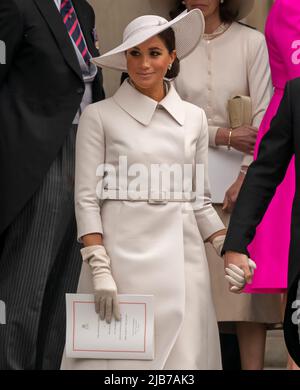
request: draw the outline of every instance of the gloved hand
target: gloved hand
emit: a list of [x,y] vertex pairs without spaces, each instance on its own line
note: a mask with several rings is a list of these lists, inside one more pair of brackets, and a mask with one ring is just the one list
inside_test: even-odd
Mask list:
[[101,321],[105,319],[107,323],[110,323],[113,314],[116,320],[120,320],[120,315],[119,306],[117,298],[117,288],[114,280],[111,274],[110,263],[110,259],[103,245],[95,245],[93,246],[89,246],[81,249],[82,260],[88,263],[91,269],[93,279],[93,283],[95,298],[95,306],[96,312],[100,314]]
[[[244,287],[246,283],[245,275],[244,271],[240,268],[233,264],[229,264],[228,268],[224,268],[226,273],[225,277],[228,282],[233,285],[229,290],[235,293],[239,293]],[[248,258],[248,264],[252,275],[254,274],[254,270],[257,268],[256,263],[252,260]]]
[[224,243],[226,235],[219,235],[213,239],[211,243],[216,252],[219,257],[223,257],[221,255],[221,253]]

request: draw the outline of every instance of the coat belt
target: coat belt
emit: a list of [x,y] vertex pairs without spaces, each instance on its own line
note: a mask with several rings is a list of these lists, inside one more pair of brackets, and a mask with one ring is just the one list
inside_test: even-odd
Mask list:
[[166,204],[169,202],[194,202],[196,199],[196,193],[192,192],[160,191],[139,191],[125,190],[103,189],[100,200],[116,200],[121,201],[146,202],[150,204]]

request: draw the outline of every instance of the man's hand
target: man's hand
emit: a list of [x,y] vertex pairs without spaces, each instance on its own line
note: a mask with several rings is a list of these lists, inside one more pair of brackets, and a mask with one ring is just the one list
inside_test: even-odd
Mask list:
[[224,277],[228,280],[230,284],[229,288],[231,292],[240,293],[244,287],[246,283],[252,283],[253,274],[255,269],[256,269],[256,265],[254,261],[250,259],[245,255],[237,252],[229,251],[225,253],[224,259],[224,263],[226,276]]

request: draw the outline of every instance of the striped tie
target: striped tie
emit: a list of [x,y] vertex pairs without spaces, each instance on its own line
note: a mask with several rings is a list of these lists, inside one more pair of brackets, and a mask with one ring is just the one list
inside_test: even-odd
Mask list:
[[91,58],[91,57],[85,42],[83,36],[79,23],[76,13],[71,0],[62,0],[61,5],[60,12],[63,18],[64,23],[67,29],[70,36],[73,40],[78,48],[83,58],[88,66]]

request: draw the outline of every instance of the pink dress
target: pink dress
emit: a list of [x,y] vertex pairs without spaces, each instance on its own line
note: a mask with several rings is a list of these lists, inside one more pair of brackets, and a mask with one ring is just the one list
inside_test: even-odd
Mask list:
[[[244,292],[255,293],[263,293],[282,292],[286,291],[287,285],[288,257],[289,248],[292,204],[295,190],[295,178],[294,159],[293,157],[284,180],[278,188],[272,201],[262,221],[258,227],[253,241],[248,247],[251,257],[256,262],[258,267],[255,274],[252,285],[248,285]],[[258,147],[263,136],[269,129],[271,120],[276,113],[282,97],[285,85],[287,81],[300,76],[300,0],[276,0],[269,14],[266,26],[266,37],[268,46],[274,90],[274,94],[259,130],[255,153],[256,157]]]

